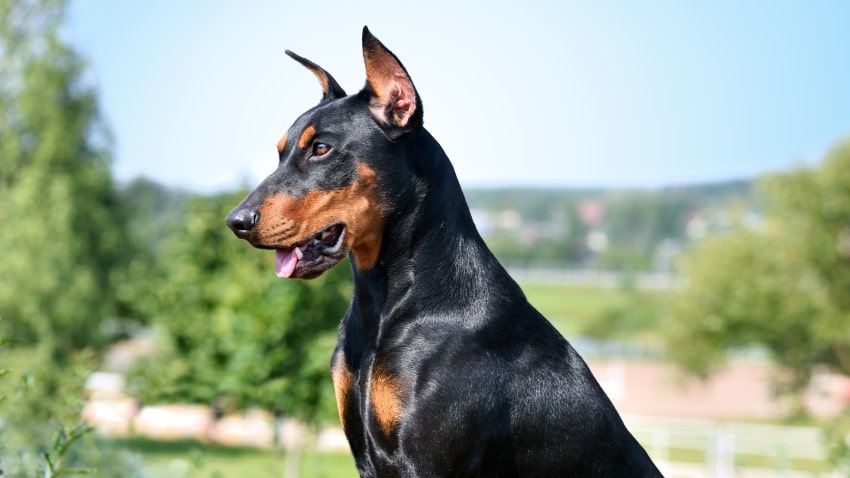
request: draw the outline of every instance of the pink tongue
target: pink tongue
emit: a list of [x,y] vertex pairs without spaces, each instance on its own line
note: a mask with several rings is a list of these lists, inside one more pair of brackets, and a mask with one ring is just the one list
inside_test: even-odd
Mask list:
[[276,249],[276,258],[275,262],[276,270],[276,275],[280,278],[289,278],[292,274],[298,261],[296,254],[294,252],[294,248],[290,248],[288,249]]

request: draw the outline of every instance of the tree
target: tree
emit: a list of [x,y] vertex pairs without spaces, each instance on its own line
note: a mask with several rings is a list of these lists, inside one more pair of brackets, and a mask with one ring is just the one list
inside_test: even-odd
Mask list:
[[64,2],[56,0],[0,0],[0,225],[0,337],[9,338],[12,344],[1,349],[3,384],[2,436],[3,472],[13,476],[56,476],[80,472],[97,462],[103,477],[135,472],[127,457],[99,445],[79,423],[84,368],[92,363],[94,356],[88,349],[102,344],[97,325],[112,312],[113,300],[109,285],[125,233],[108,169],[110,156],[108,133],[100,121],[95,90],[85,82],[85,64],[77,54],[57,36],[64,15]]
[[[14,417],[31,427],[57,419],[59,414],[78,409],[67,404],[70,399],[78,403],[82,384],[71,370],[74,360],[91,356],[85,349],[97,349],[105,343],[99,324],[114,313],[114,297],[110,286],[114,270],[121,259],[125,228],[109,170],[110,154],[109,132],[100,119],[96,90],[86,80],[86,65],[79,55],[59,37],[58,30],[64,18],[65,2],[57,0],[0,0],[0,225],[0,335],[12,340],[18,354],[28,356],[27,367],[13,371],[24,375],[30,398],[14,395],[7,405],[15,410]],[[3,351],[4,360],[12,360],[10,352]]]
[[757,226],[740,226],[729,234],[704,240],[689,253],[681,267],[688,284],[678,294],[668,341],[670,354],[692,372],[705,375],[723,365],[730,349],[756,346],[767,350],[773,360],[786,370],[785,390],[795,392],[806,386],[813,371],[818,368],[826,368],[846,375],[850,374],[850,234],[850,141],[845,141],[832,150],[819,167],[765,177],[760,184],[766,210],[765,219]]
[[0,225],[0,281],[0,331],[20,344],[37,344],[59,357],[98,342],[97,324],[111,312],[113,304],[109,284],[111,270],[119,258],[124,232],[121,218],[116,213],[117,200],[109,171],[109,135],[99,117],[96,90],[84,81],[85,65],[78,54],[58,37],[58,29],[64,15],[64,2],[44,0],[2,0],[0,4]]
[[119,188],[120,202],[127,229],[127,238],[122,248],[124,252],[121,262],[112,273],[112,292],[116,298],[116,315],[121,318],[117,332],[130,333],[141,324],[148,324],[161,308],[159,291],[163,277],[168,275],[167,264],[160,264],[163,249],[175,233],[182,230],[183,223],[187,215],[187,206],[192,195],[188,192],[164,186],[146,178],[138,178]]
[[313,422],[322,418],[336,417],[328,364],[335,341],[335,329],[347,305],[348,272],[343,264],[314,281],[283,281],[274,277],[271,253],[257,250],[236,239],[224,225],[223,219],[240,198],[239,194],[224,194],[210,197],[195,197],[189,200],[182,222],[175,226],[161,246],[155,290],[157,309],[153,315],[165,349],[160,355],[138,367],[132,380],[138,395],[147,402],[182,401],[214,404],[221,412],[252,407],[260,407]]

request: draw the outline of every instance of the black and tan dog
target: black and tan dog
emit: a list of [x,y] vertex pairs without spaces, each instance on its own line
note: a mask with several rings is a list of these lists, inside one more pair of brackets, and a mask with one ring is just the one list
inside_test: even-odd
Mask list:
[[256,247],[276,250],[276,271],[279,277],[314,278],[349,255],[354,279],[353,300],[339,327],[339,342],[330,362],[340,418],[362,477],[452,477],[661,476],[658,470],[630,433],[586,365],[572,347],[533,306],[484,244],[474,225],[453,168],[437,141],[423,127],[422,100],[400,61],[364,27],[363,46],[367,83],[359,93],[349,96],[323,68],[287,51],[317,76],[325,92],[320,103],[300,116],[278,143],[279,165],[226,219],[236,235]]

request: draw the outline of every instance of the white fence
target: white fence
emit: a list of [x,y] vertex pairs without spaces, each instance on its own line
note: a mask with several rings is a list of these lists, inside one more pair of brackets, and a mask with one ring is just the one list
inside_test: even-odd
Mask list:
[[643,445],[667,478],[692,478],[809,477],[836,478],[843,475],[831,470],[828,461],[828,449],[824,442],[822,430],[810,427],[780,426],[728,421],[648,417],[625,415],[624,419],[630,430]]

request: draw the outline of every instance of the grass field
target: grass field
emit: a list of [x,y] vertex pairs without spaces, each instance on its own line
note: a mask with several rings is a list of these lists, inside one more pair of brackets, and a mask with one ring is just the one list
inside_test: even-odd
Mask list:
[[[122,443],[139,458],[145,478],[227,478],[231,477],[248,478],[282,478],[287,465],[286,457],[283,452],[248,448],[232,448],[211,446],[190,441],[160,442],[145,440],[129,440]],[[300,478],[354,478],[358,476],[351,455],[347,453],[326,453],[306,452],[301,455],[300,464]]]
[[640,340],[659,336],[664,293],[656,291],[596,288],[533,283],[522,283],[521,285],[530,303],[549,319],[560,332],[569,338],[576,336],[589,336],[609,338],[616,338],[620,340]]
[[572,287],[544,284],[525,283],[521,285],[530,303],[552,322],[562,333],[569,335],[581,333],[585,325],[597,318],[607,309],[624,305],[628,299],[627,293],[620,289],[604,289],[584,287]]

